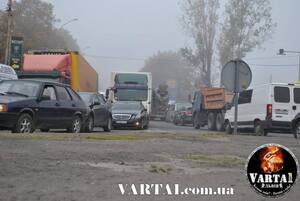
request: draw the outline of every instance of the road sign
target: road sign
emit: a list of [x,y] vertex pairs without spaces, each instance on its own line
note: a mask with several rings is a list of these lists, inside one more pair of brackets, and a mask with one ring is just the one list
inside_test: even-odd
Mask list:
[[10,51],[11,49],[10,55],[10,59],[9,64],[16,70],[20,70],[22,62],[23,50],[23,37],[19,37],[13,36],[11,42],[11,46]]
[[242,91],[248,88],[251,82],[252,78],[252,73],[248,64],[241,60],[236,60],[228,62],[224,67],[223,67],[221,75],[221,82],[224,87],[229,91],[237,93]]
[[228,90],[235,93],[234,104],[235,108],[234,127],[234,133],[236,136],[237,132],[238,109],[238,103],[239,93],[244,90],[245,90],[250,86],[252,79],[252,73],[250,68],[247,63],[241,60],[234,60],[229,62],[223,67],[221,75],[221,82],[224,87]]

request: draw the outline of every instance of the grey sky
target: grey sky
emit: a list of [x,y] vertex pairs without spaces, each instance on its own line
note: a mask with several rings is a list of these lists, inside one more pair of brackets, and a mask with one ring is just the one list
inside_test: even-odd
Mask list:
[[[143,59],[148,57],[159,51],[172,50],[176,50],[188,44],[190,40],[183,33],[178,19],[182,15],[179,4],[180,0],[69,0],[47,0],[54,4],[56,16],[61,19],[61,23],[56,24],[59,26],[65,22],[73,18],[79,18],[79,21],[74,22],[65,26],[73,35],[78,41],[88,60],[100,74],[101,80],[101,90],[104,90],[108,85],[110,71],[135,71],[143,67],[144,62]],[[272,0],[273,12],[273,18],[278,24],[276,32],[271,40],[264,44],[264,50],[256,50],[252,53],[248,55],[246,61],[250,64],[278,65],[283,64],[293,64],[293,66],[279,66],[273,67],[250,65],[254,73],[253,85],[269,82],[272,73],[272,81],[281,82],[289,82],[297,79],[298,69],[298,57],[292,57],[276,56],[278,49],[283,48],[291,50],[300,50],[300,26],[298,26],[300,0]],[[1,4],[1,8],[5,8],[6,0],[0,0]]]

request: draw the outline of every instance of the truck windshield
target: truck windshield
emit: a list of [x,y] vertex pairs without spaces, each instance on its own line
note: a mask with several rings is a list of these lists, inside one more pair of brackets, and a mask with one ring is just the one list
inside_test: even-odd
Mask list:
[[144,85],[148,85],[148,80],[147,75],[143,74],[136,74],[124,73],[120,73],[122,74],[117,74],[115,77],[115,83],[118,84],[135,84]]
[[0,94],[5,95],[7,94],[12,95],[21,96],[32,97],[36,97],[38,93],[40,86],[38,83],[25,81],[3,81],[1,82],[0,83]]
[[116,93],[115,94],[115,99],[119,101],[147,101],[148,97],[148,90],[132,89],[118,89]]

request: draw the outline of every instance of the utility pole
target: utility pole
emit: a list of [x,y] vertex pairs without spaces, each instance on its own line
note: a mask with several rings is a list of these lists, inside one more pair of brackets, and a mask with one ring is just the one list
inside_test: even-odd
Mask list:
[[7,9],[7,17],[8,21],[7,34],[6,49],[5,56],[5,62],[8,66],[10,63],[10,53],[11,43],[12,27],[12,0],[8,0]]

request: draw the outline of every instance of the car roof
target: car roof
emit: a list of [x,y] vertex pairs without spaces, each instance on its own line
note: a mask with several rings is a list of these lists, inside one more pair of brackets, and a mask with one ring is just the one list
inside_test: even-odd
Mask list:
[[57,82],[45,81],[40,80],[24,79],[21,79],[17,80],[3,80],[3,81],[18,82],[25,82],[23,81],[27,82],[31,82],[41,84],[46,84],[46,85],[48,84],[66,87],[70,87],[70,85],[65,84]]

